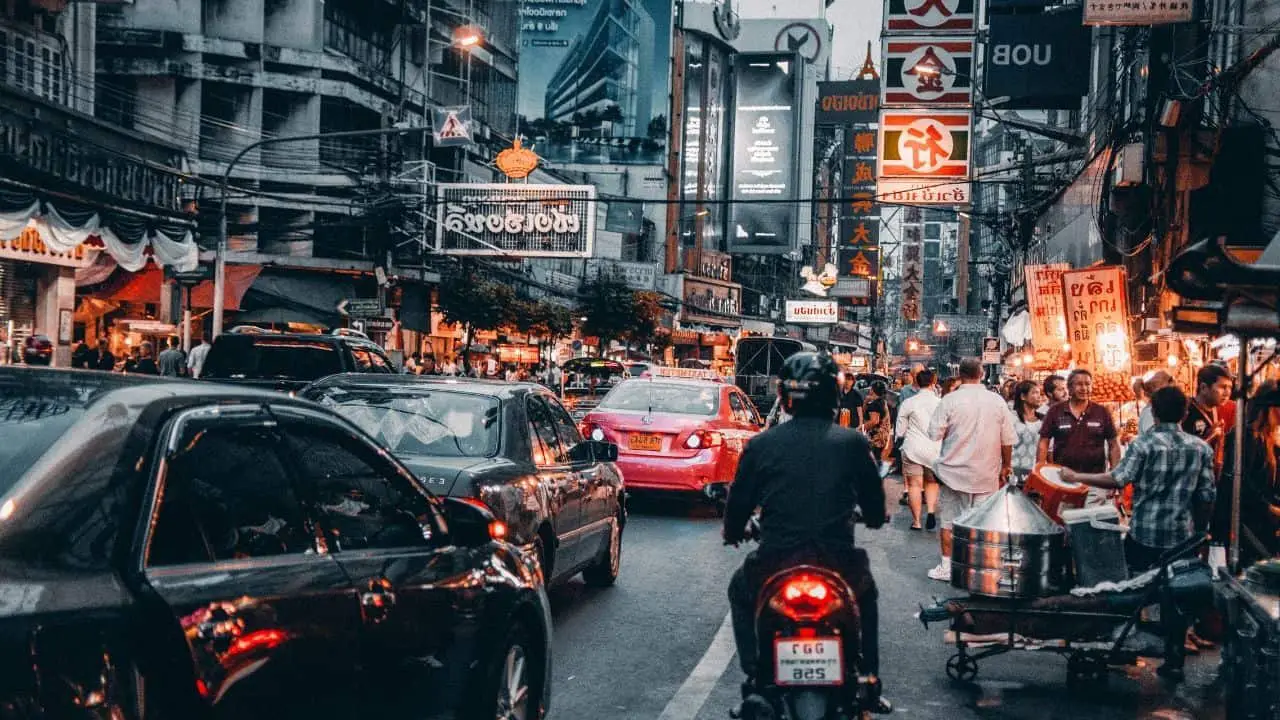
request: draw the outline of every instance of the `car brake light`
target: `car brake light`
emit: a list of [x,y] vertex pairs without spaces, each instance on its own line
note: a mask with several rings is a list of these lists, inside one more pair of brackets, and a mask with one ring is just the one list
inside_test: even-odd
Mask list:
[[594,441],[605,441],[605,435],[601,426],[583,422],[580,427],[580,432],[584,437]]
[[691,449],[700,449],[720,446],[723,442],[723,437],[721,433],[713,431],[699,430],[691,434],[685,443],[685,447]]
[[788,579],[770,600],[769,604],[772,609],[796,621],[813,620],[826,616],[840,607],[843,603],[835,589],[822,578],[805,573]]
[[[508,534],[508,527],[506,523],[497,519],[493,519],[489,524],[488,528],[491,539],[497,541],[505,541]],[[488,505],[481,500],[471,497],[459,497],[458,500],[474,506],[483,509],[492,513],[494,511]]]

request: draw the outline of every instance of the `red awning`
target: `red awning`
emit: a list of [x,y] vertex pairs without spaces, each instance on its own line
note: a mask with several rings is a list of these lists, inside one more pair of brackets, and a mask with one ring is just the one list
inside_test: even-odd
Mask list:
[[[149,263],[142,271],[131,273],[120,270],[93,295],[101,299],[137,303],[159,303],[160,299],[163,270]],[[226,281],[224,289],[224,306],[226,310],[239,310],[243,297],[261,272],[261,266],[239,265],[228,265],[226,269]],[[205,281],[191,289],[191,306],[206,309],[213,307],[213,281]]]

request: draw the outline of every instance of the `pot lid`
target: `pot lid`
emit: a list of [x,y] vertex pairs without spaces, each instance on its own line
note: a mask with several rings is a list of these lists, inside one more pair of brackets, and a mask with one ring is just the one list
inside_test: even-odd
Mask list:
[[954,526],[976,530],[1000,532],[1015,535],[1031,535],[1048,536],[1062,534],[1064,530],[1018,488],[1011,483],[954,520]]

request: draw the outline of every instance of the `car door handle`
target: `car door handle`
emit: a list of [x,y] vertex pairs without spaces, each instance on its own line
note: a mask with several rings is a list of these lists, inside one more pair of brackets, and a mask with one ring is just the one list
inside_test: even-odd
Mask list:
[[368,588],[360,593],[359,597],[362,615],[366,622],[373,624],[379,624],[386,620],[391,608],[396,604],[396,595],[391,589],[390,581],[384,578],[371,581]]

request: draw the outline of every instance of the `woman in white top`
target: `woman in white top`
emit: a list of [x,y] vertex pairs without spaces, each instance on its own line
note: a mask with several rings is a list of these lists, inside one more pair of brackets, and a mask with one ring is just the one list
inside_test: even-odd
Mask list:
[[1023,380],[1017,384],[1013,393],[1012,406],[1017,442],[1012,451],[1012,466],[1014,474],[1027,475],[1032,471],[1036,463],[1037,449],[1042,420],[1037,410],[1045,399],[1039,384],[1031,380]]
[[[902,452],[902,470],[908,493],[908,503],[912,516],[912,530],[935,529],[937,524],[936,516],[939,493],[939,485],[932,469],[940,451],[941,443],[930,439],[928,431],[934,412],[941,400],[934,387],[935,376],[932,371],[925,369],[915,375],[916,385],[921,389],[900,405],[895,430],[895,437],[903,439]],[[927,508],[928,514],[925,529],[921,524],[922,505]]]

